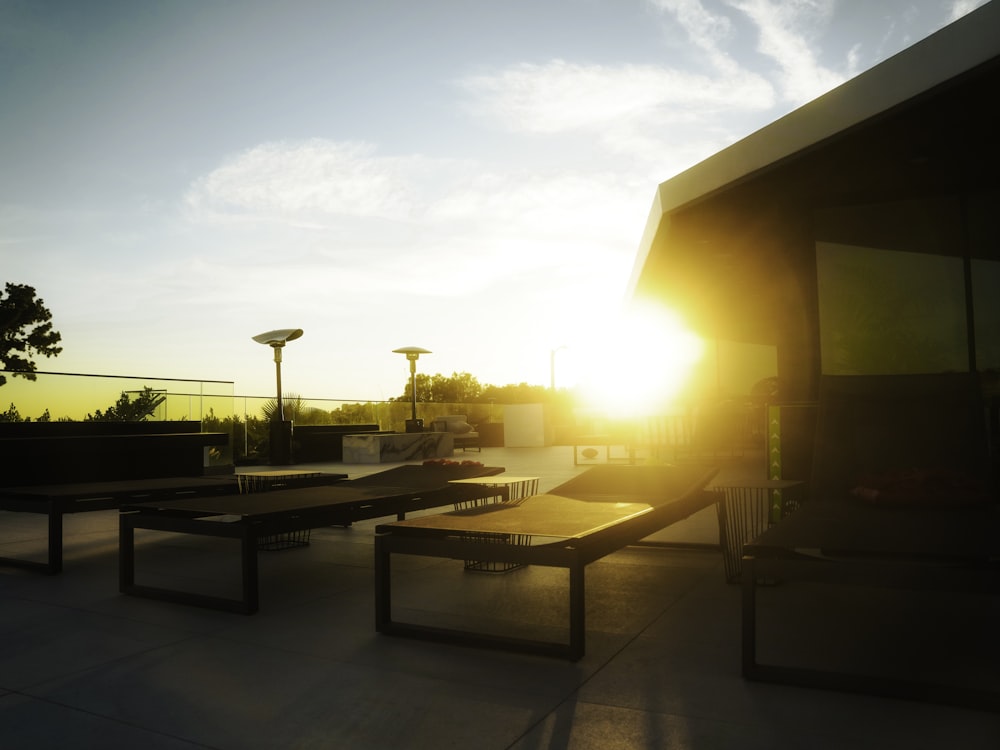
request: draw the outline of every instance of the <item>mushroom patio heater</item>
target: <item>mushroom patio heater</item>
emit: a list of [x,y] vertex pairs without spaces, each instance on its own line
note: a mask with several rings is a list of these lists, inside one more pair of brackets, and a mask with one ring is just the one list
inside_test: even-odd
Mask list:
[[304,334],[302,329],[279,329],[260,334],[252,337],[254,341],[273,347],[277,387],[276,408],[272,416],[270,427],[270,456],[269,463],[273,465],[286,465],[291,463],[292,422],[284,420],[281,375],[282,350],[286,343],[300,337]]
[[411,396],[412,402],[411,419],[406,421],[405,431],[408,433],[415,432],[423,432],[423,421],[418,419],[416,415],[416,385],[415,381],[416,369],[416,363],[419,358],[420,354],[428,354],[433,352],[423,348],[410,346],[412,347],[404,347],[393,350],[394,353],[400,353],[405,354],[409,363],[411,386]]

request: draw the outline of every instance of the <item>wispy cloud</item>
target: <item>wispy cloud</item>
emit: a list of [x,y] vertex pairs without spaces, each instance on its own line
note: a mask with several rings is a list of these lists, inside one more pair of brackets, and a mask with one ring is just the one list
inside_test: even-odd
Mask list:
[[715,78],[652,65],[625,65],[611,66],[589,65],[554,60],[545,64],[522,64],[493,73],[465,77],[458,82],[471,96],[470,108],[475,114],[495,119],[514,131],[549,134],[573,130],[598,131],[625,120],[652,118],[659,120],[687,120],[701,112],[718,112],[721,108],[758,109],[770,106],[773,91],[766,81],[750,73]]
[[822,94],[843,82],[857,71],[835,71],[824,66],[818,61],[817,41],[823,31],[827,29],[835,6],[835,0],[733,0],[732,6],[746,14],[758,28],[758,51],[775,62],[779,71],[777,82],[783,98],[793,104],[802,104]]
[[947,19],[948,24],[960,18],[988,2],[990,0],[953,0],[950,7]]
[[616,173],[582,170],[509,168],[448,159],[382,156],[372,145],[312,139],[306,142],[267,143],[238,155],[196,181],[185,196],[186,217],[200,237],[217,230],[235,242],[241,262],[267,262],[277,248],[297,248],[296,266],[314,262],[351,270],[359,286],[394,290],[401,286],[440,289],[442,273],[467,291],[501,275],[578,265],[581,255],[592,261],[609,254],[625,270],[647,207],[649,183],[632,181]]
[[307,141],[265,143],[235,156],[194,183],[183,199],[190,210],[217,217],[251,215],[261,218],[305,220],[309,217],[353,216],[403,219],[418,209],[421,202],[414,178],[428,171],[427,159],[417,156],[388,157],[379,155],[372,144],[311,139]]

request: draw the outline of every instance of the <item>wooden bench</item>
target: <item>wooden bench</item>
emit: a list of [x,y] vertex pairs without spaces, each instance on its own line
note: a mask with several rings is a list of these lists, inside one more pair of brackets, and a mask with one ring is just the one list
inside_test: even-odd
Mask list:
[[0,501],[0,510],[47,515],[46,557],[43,561],[12,556],[0,557],[0,563],[57,574],[62,569],[62,531],[64,514],[115,508],[122,502],[179,494],[238,492],[231,463],[213,461],[214,451],[224,453],[229,443],[229,434],[199,432],[200,423],[188,421],[165,422],[45,422],[0,424],[0,450],[4,463]]
[[[585,566],[717,502],[715,494],[703,490],[716,471],[702,467],[634,466],[596,466],[545,494],[517,501],[382,524],[376,527],[375,566],[376,628],[379,633],[484,647],[500,648],[578,660],[585,652]],[[538,565],[565,568],[569,571],[569,633],[567,642],[550,642],[400,621],[392,616],[391,556],[395,553],[465,560],[486,560],[513,565]],[[496,544],[497,537],[532,538],[532,544]]]
[[[450,480],[503,473],[503,468],[478,465],[430,466],[412,465],[399,467],[329,486],[276,491],[244,496],[204,496],[188,499],[122,505],[120,517],[120,592],[127,594],[246,614],[254,614],[259,608],[258,577],[258,549],[260,538],[326,526],[349,525],[357,521],[391,515],[404,519],[406,513],[497,495],[499,490],[485,486],[450,484]],[[162,586],[145,585],[136,581],[135,531],[141,529],[154,530],[240,540],[241,596],[235,599],[201,594]]]

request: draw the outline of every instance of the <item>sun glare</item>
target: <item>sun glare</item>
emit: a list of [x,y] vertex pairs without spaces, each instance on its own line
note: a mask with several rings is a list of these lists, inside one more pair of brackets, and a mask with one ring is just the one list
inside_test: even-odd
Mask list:
[[587,339],[585,355],[578,358],[580,387],[588,405],[616,416],[639,416],[665,413],[687,384],[704,350],[703,341],[686,327],[676,314],[660,308],[632,309],[611,320]]

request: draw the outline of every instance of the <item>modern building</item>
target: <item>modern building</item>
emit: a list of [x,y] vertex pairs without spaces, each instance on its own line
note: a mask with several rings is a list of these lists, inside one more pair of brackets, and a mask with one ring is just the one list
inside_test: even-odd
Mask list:
[[634,297],[662,299],[685,313],[688,322],[706,338],[774,346],[782,399],[816,399],[820,374],[891,374],[973,370],[990,376],[1000,371],[1000,110],[1000,2],[991,2],[906,50],[658,186],[630,285]]

